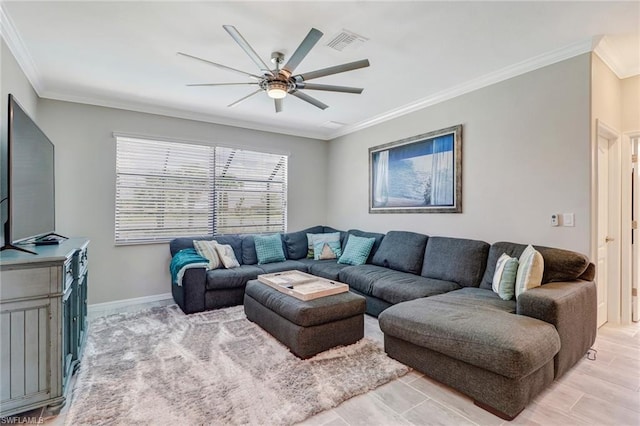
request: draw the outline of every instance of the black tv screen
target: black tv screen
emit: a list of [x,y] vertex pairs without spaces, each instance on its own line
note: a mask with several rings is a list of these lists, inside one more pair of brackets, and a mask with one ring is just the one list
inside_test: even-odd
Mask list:
[[9,167],[8,186],[9,210],[8,227],[9,235],[5,235],[5,243],[16,243],[55,232],[54,153],[54,145],[22,108],[11,94],[9,95],[8,146]]

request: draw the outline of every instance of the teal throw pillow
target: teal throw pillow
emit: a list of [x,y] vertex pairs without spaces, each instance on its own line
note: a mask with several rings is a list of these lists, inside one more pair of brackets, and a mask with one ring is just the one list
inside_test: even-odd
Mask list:
[[[311,234],[307,233],[308,249],[307,258],[314,259],[319,259],[315,257],[315,252],[314,248],[315,244],[320,243],[333,243],[334,248],[336,242],[338,247],[340,247],[340,232],[334,232],[336,233],[331,233]],[[340,253],[336,256],[339,257]]]
[[375,238],[370,238],[360,237],[353,235],[349,235],[347,241],[344,251],[338,260],[338,263],[342,264],[359,265],[365,264],[368,257],[375,242]]
[[267,236],[256,236],[254,237],[256,252],[258,260],[258,264],[265,264],[284,261],[286,260],[283,249],[280,234],[274,234]]

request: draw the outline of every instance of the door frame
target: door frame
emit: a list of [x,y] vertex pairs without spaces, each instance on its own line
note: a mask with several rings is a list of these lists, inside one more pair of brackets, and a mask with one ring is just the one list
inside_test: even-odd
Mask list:
[[[633,218],[631,214],[632,192],[631,180],[622,178],[622,213],[621,217],[622,225],[622,235],[621,242],[622,246],[621,259],[621,321],[624,325],[633,322],[633,299],[632,294],[634,286],[633,279],[634,275],[633,271],[634,265],[633,250],[633,246],[631,242],[631,236],[633,231],[632,222]],[[632,176],[632,155],[633,153],[632,144],[635,138],[640,138],[640,131],[627,132],[622,135],[622,176]],[[640,188],[635,188],[636,197],[640,195]],[[640,241],[635,241],[636,246],[640,248]],[[640,163],[636,162],[636,168],[640,167]],[[636,218],[640,212],[636,211]],[[636,206],[639,204],[636,199]]]
[[612,127],[604,123],[600,119],[596,119],[595,135],[592,154],[592,168],[593,172],[592,187],[592,206],[593,210],[592,233],[592,258],[597,259],[598,214],[598,155],[597,151],[600,137],[606,138],[609,142],[609,191],[608,204],[610,209],[608,217],[608,236],[613,238],[608,248],[607,265],[608,269],[607,286],[607,322],[616,323],[621,323],[621,298],[622,294],[621,281],[621,257],[622,241],[621,224],[622,214],[621,205],[622,199],[621,195],[622,185],[622,154],[620,133]]

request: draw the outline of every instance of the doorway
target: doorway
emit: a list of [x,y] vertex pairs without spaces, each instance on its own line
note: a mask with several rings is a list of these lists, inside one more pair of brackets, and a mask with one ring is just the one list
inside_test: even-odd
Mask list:
[[621,156],[618,132],[598,120],[597,125],[596,167],[597,178],[596,255],[597,273],[596,277],[597,291],[597,322],[599,327],[608,322],[620,323],[621,296],[620,255],[621,184]]

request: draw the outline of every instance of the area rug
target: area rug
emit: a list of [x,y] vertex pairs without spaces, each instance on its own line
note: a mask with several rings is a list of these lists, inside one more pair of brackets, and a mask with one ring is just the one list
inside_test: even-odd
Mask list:
[[335,406],[352,397],[366,392],[407,373],[409,368],[386,356],[380,344],[366,338],[352,345],[333,349],[303,361],[258,326],[246,319],[242,306],[188,315],[184,315],[175,304],[134,314],[114,315],[93,320],[90,327],[87,344],[65,423],[74,425],[97,424],[261,424],[287,425],[295,423]]

